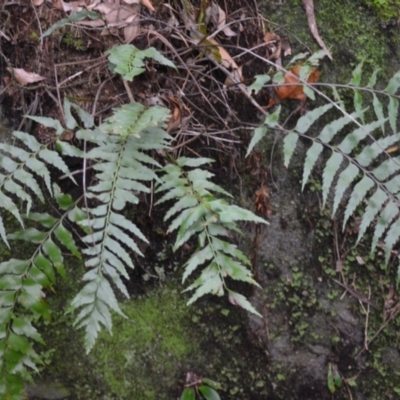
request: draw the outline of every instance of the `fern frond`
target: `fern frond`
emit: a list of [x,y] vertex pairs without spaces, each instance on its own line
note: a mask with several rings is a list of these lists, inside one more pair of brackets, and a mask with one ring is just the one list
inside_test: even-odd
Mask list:
[[[52,189],[50,173],[48,165],[56,168],[65,174],[69,174],[69,170],[64,161],[57,152],[47,148],[47,145],[38,143],[33,136],[23,132],[15,131],[11,134],[20,141],[28,150],[4,143],[0,143],[0,167],[4,171],[0,176],[0,207],[9,212],[18,220],[22,227],[24,226],[20,211],[15,203],[15,199],[19,199],[22,203],[26,205],[26,212],[29,213],[33,200],[31,193],[43,203],[44,201],[44,195],[38,183],[43,179],[51,195]],[[2,217],[0,216],[0,234],[4,242],[8,245],[6,234]],[[54,123],[55,120],[47,118],[45,123],[52,126],[57,126],[57,130],[63,128]],[[25,189],[30,189],[30,193]],[[31,119],[37,119],[35,116]],[[13,197],[8,196],[7,193]]]
[[[225,279],[228,276],[233,279],[256,284],[251,272],[247,267],[250,263],[246,256],[234,245],[221,238],[229,235],[229,231],[240,231],[235,221],[250,221],[258,223],[266,223],[266,221],[249,211],[233,205],[229,205],[226,201],[214,197],[214,193],[220,193],[231,196],[226,191],[209,180],[213,174],[198,167],[213,161],[209,159],[198,159],[178,158],[174,164],[169,164],[163,168],[164,174],[156,192],[168,191],[156,204],[175,199],[176,202],[165,215],[165,220],[175,216],[168,229],[169,233],[178,229],[174,250],[178,249],[192,237],[197,236],[199,245],[184,266],[183,282],[198,268],[204,266],[200,276],[185,291],[195,290],[188,303],[192,303],[202,296],[209,293],[221,296],[227,290],[230,294],[230,299],[233,304],[239,305],[249,311],[259,315],[252,305],[245,299],[234,301],[234,296],[227,287]],[[196,169],[185,169],[192,166]]]
[[106,52],[109,56],[109,61],[115,66],[114,71],[120,74],[126,80],[131,81],[135,76],[139,75],[145,71],[144,58],[151,58],[163,65],[176,68],[174,64],[160,53],[155,48],[151,47],[144,50],[140,50],[131,44],[125,44],[114,47]]
[[75,203],[69,195],[60,195],[59,189],[55,186],[53,192],[58,193],[55,200],[59,200],[60,208],[66,210],[60,218],[55,218],[47,213],[31,213],[22,217],[36,224],[36,228],[32,227],[7,236],[13,240],[22,240],[37,244],[36,248],[30,258],[25,260],[11,259],[0,264],[0,392],[6,399],[12,394],[16,395],[21,392],[24,380],[32,381],[31,373],[38,370],[37,365],[42,364],[40,357],[34,350],[32,341],[44,344],[43,340],[30,321],[42,318],[49,320],[50,314],[43,289],[55,285],[55,271],[65,276],[63,257],[58,243],[66,247],[79,258],[81,257],[71,233],[65,226],[68,219],[76,219],[69,214],[76,208]]
[[112,281],[127,298],[128,293],[121,277],[129,278],[127,268],[134,268],[131,252],[143,256],[136,239],[148,242],[146,238],[134,223],[120,213],[128,204],[138,204],[140,193],[149,193],[150,189],[146,183],[158,179],[153,167],[161,168],[158,162],[144,152],[148,150],[163,150],[167,148],[171,138],[162,128],[168,117],[168,110],[161,107],[147,108],[137,103],[131,103],[121,107],[97,129],[92,130],[86,129],[77,132],[77,137],[96,144],[85,156],[94,163],[97,182],[87,189],[87,197],[96,201],[98,205],[87,210],[87,216],[78,222],[88,233],[82,240],[88,247],[82,251],[86,257],[85,265],[89,269],[83,278],[85,285],[72,301],[71,310],[80,309],[75,322],[76,326],[85,328],[85,350],[90,351],[102,326],[112,332],[111,310],[123,316],[108,279]]
[[[325,96],[329,103],[316,108],[300,118],[294,129],[288,131],[284,139],[284,162],[287,166],[294,152],[299,136],[312,140],[312,146],[308,149],[305,159],[303,174],[303,189],[324,148],[329,149],[330,153],[322,173],[322,187],[323,205],[326,204],[330,191],[334,189],[332,208],[333,215],[345,198],[347,203],[345,209],[343,227],[353,213],[363,200],[369,201],[362,217],[358,240],[365,234],[366,230],[377,218],[372,243],[372,250],[376,247],[380,239],[384,237],[385,249],[385,258],[387,262],[394,246],[400,238],[400,157],[393,157],[390,153],[396,150],[400,137],[397,131],[398,100],[396,94],[400,86],[400,73],[395,74],[383,92],[374,90],[378,71],[374,71],[365,89],[361,87],[362,73],[361,63],[353,72],[353,77],[348,87],[354,91],[354,112],[349,115],[342,102],[336,104]],[[344,115],[326,124],[318,136],[312,137],[307,134],[312,124],[333,106]],[[376,120],[366,123],[367,113],[363,108],[364,94],[371,94],[373,108]],[[394,133],[383,137],[388,122]],[[380,96],[384,95],[388,98],[386,110]],[[334,89],[335,99],[340,101],[339,93]],[[351,124],[357,127],[348,133]]]

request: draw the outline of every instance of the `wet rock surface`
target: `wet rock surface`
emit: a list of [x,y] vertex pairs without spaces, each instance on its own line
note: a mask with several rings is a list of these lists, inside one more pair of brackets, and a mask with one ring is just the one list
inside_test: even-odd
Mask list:
[[250,301],[262,311],[263,319],[249,315],[250,330],[258,339],[267,353],[271,367],[282,380],[274,382],[275,392],[284,398],[299,399],[332,399],[327,386],[327,366],[330,361],[345,368],[362,368],[362,361],[351,356],[351,352],[363,345],[363,324],[352,312],[353,299],[348,297],[331,299],[332,286],[336,285],[323,272],[316,258],[322,249],[315,239],[315,230],[306,224],[306,205],[310,203],[309,195],[300,193],[300,180],[296,175],[297,166],[295,159],[289,171],[275,163],[274,175],[275,189],[271,188],[271,205],[274,212],[260,242],[257,269],[258,281],[263,289],[257,289]]
[[69,390],[65,386],[58,382],[44,381],[36,380],[35,385],[29,384],[25,384],[25,393],[28,399],[37,400],[61,400],[71,398],[71,394]]

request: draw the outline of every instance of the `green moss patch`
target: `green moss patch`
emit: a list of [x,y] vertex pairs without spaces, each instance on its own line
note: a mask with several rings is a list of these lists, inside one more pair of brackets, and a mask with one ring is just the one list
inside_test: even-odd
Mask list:
[[177,290],[166,287],[139,299],[127,301],[121,307],[128,318],[124,319],[117,317],[113,328],[113,337],[106,332],[102,333],[93,351],[96,366],[102,372],[103,378],[117,396],[130,399],[162,399],[162,393],[168,398],[167,391],[173,384],[180,365],[197,349],[196,341],[192,340],[185,326],[190,310],[186,305],[184,300]]

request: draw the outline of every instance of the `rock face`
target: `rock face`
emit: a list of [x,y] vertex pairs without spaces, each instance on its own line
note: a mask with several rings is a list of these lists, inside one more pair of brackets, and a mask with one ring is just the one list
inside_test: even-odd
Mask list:
[[332,399],[327,386],[327,367],[330,362],[348,369],[361,366],[362,360],[350,356],[351,350],[363,347],[363,323],[353,315],[351,307],[355,300],[347,296],[342,300],[338,295],[334,300],[330,299],[332,290],[335,284],[323,272],[317,258],[321,250],[320,245],[316,240],[316,233],[307,220],[315,217],[308,214],[311,208],[319,210],[312,204],[319,199],[300,193],[300,181],[295,172],[298,168],[294,159],[289,171],[275,163],[274,176],[275,188],[271,188],[271,204],[273,211],[269,225],[261,235],[258,258],[257,271],[258,281],[263,289],[257,289],[251,300],[258,310],[262,310],[263,319],[250,315],[250,328],[268,354],[271,367],[276,373],[277,378],[273,385],[280,398],[301,399]]
[[71,394],[69,390],[60,383],[56,382],[49,382],[36,380],[35,385],[29,384],[25,384],[25,392],[26,396],[30,399],[45,400],[61,400],[70,398]]

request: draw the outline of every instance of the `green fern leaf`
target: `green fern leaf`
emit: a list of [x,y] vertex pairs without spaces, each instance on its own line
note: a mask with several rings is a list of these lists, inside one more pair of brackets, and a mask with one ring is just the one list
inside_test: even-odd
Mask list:
[[72,115],[71,110],[71,104],[68,98],[69,97],[65,97],[64,102],[64,112],[65,120],[67,128],[72,130],[76,128],[78,125],[75,119]]
[[28,187],[36,196],[43,204],[45,200],[42,191],[39,186],[33,175],[29,172],[25,170],[21,169],[19,169],[13,174],[14,178],[24,185]]
[[128,292],[120,277],[129,278],[126,268],[135,268],[128,250],[143,256],[135,238],[148,242],[135,224],[119,212],[125,208],[127,203],[137,204],[139,201],[138,192],[150,193],[150,189],[145,183],[159,179],[152,167],[160,167],[159,163],[144,152],[148,150],[164,150],[168,147],[171,137],[160,126],[164,126],[170,111],[161,107],[146,108],[139,103],[130,103],[120,108],[97,129],[79,130],[76,134],[78,138],[92,142],[96,145],[86,154],[87,158],[93,160],[97,182],[87,189],[86,196],[100,204],[87,210],[87,216],[78,216],[74,211],[74,217],[79,219],[79,224],[88,234],[82,239],[88,246],[83,252],[87,258],[85,264],[89,270],[84,277],[86,284],[71,303],[71,310],[80,309],[75,322],[76,326],[84,328],[86,350],[90,351],[102,326],[112,330],[110,310],[122,314],[107,278],[111,280],[122,293],[128,297]]
[[265,74],[261,75],[257,75],[253,78],[255,78],[255,80],[252,84],[248,86],[247,91],[247,93],[251,95],[254,90],[255,95],[256,94],[260,93],[259,92],[263,87],[263,86],[271,80],[271,78],[269,75]]
[[323,146],[319,143],[315,141],[314,141],[312,145],[308,150],[307,152],[304,166],[303,171],[302,190],[303,190],[307,182],[308,182],[309,176],[311,172],[323,149]]
[[250,142],[246,153],[246,157],[250,154],[256,144],[265,136],[267,132],[267,128],[264,126],[260,126],[254,129],[254,133]]
[[394,176],[392,179],[384,183],[385,188],[392,194],[397,196],[398,197],[400,190],[400,176]]
[[397,219],[390,227],[390,228],[386,235],[385,242],[385,263],[387,266],[391,252],[394,246],[398,241],[400,236],[400,219]]
[[349,85],[354,86],[360,86],[361,83],[362,73],[363,62],[362,62],[357,65],[357,66],[352,72],[352,79],[349,83]]
[[321,132],[318,136],[318,139],[322,142],[326,144],[330,143],[331,141],[338,132],[348,124],[352,122],[352,119],[356,119],[361,117],[366,110],[364,109],[359,112],[355,112],[350,114],[350,118],[346,115],[331,122],[325,125]]
[[360,141],[364,139],[373,132],[373,131],[381,126],[383,121],[375,121],[375,122],[365,125],[355,130],[346,136],[343,140],[338,147],[339,150],[346,154],[350,154],[353,150],[359,143]]
[[370,145],[365,146],[361,152],[354,159],[363,167],[368,167],[372,161],[376,159],[378,156],[380,154],[389,147],[397,143],[400,139],[400,133],[382,138],[375,141]]
[[212,247],[217,251],[222,251],[226,254],[229,255],[234,256],[244,263],[250,266],[251,264],[250,260],[234,245],[230,243],[217,238],[215,233],[212,233],[212,241],[211,239]]
[[[26,211],[28,214],[32,205],[32,199],[30,195],[18,184],[12,180],[10,179],[9,179],[4,182],[3,187],[7,192],[14,195],[24,202],[26,202]],[[2,177],[0,177],[0,180],[2,180]]]
[[400,72],[397,72],[390,80],[387,86],[384,91],[389,94],[393,95],[396,94],[397,91],[400,86]]
[[306,114],[304,116],[300,117],[294,129],[297,133],[302,134],[306,133],[314,122],[324,114],[330,109],[334,106],[331,104],[326,104],[326,105],[318,107],[310,111]]
[[382,104],[374,92],[373,95],[373,106],[375,114],[378,120],[382,122],[380,127],[383,133],[386,131],[384,131],[385,127],[385,119],[384,115],[383,106]]
[[115,65],[114,71],[122,75],[125,80],[131,81],[135,76],[139,75],[145,71],[144,58],[153,58],[161,64],[174,68],[176,68],[174,64],[155,49],[156,48],[151,47],[145,50],[138,50],[135,46],[128,44],[116,46],[105,53],[109,56],[109,62]]
[[191,304],[201,297],[208,293],[220,296],[224,295],[223,282],[218,267],[216,263],[212,263],[203,270],[199,278],[191,285],[184,290],[187,291],[196,289],[194,293],[187,303],[189,305]]
[[355,111],[362,114],[361,115],[360,118],[362,123],[365,124],[364,114],[361,113],[362,112],[363,104],[363,97],[361,91],[357,90],[354,90],[354,95],[353,99],[354,107]]
[[343,161],[343,155],[337,152],[333,152],[326,165],[323,172],[323,188],[322,186],[323,194],[323,206],[325,206],[331,186],[333,180]]
[[205,261],[212,259],[214,256],[211,245],[207,245],[207,246],[203,248],[195,253],[193,255],[186,263],[184,266],[185,270],[183,274],[182,281],[183,283],[188,278],[195,269],[205,263]]
[[238,293],[228,290],[229,296],[229,300],[232,304],[237,305],[246,310],[260,317],[262,317],[261,315],[252,305],[244,296]]
[[400,157],[395,157],[397,158],[390,158],[383,162],[376,168],[372,170],[373,175],[380,181],[384,181],[391,176],[397,172],[400,168]]
[[398,207],[393,203],[389,202],[384,208],[380,215],[375,228],[371,249],[374,249],[376,246],[378,241],[395,217],[398,215],[399,211]]
[[74,109],[76,112],[81,121],[82,121],[85,128],[92,128],[94,125],[94,117],[90,114],[77,105],[72,103],[71,105]]
[[246,157],[248,156],[254,147],[265,135],[267,131],[267,126],[271,128],[273,128],[277,125],[281,108],[281,106],[277,106],[279,107],[272,113],[267,115],[264,120],[262,125],[257,128],[254,130],[254,134],[250,142],[246,153]]
[[[259,223],[268,224],[263,218],[259,217],[250,211],[242,208],[235,205],[229,205],[222,211],[218,212],[221,223],[227,223],[239,221],[246,221]],[[209,206],[214,209],[213,207],[215,203],[211,202]]]
[[[176,165],[168,165],[163,168],[164,174],[156,192],[167,190],[167,194],[160,199],[158,203],[173,199],[178,199],[166,215],[166,219],[176,215],[168,229],[169,233],[179,228],[174,248],[174,252],[196,234],[199,246],[195,252],[184,265],[183,282],[198,267],[209,261],[193,284],[185,290],[195,290],[188,304],[190,304],[207,293],[222,295],[225,277],[229,276],[234,279],[256,284],[250,271],[244,266],[251,264],[243,253],[233,245],[216,237],[217,236],[229,236],[229,230],[240,231],[235,222],[241,220],[266,223],[265,221],[249,211],[236,206],[230,205],[224,200],[213,198],[212,191],[226,194],[226,191],[208,180],[214,175],[197,167],[210,161],[204,160],[191,162],[186,158],[176,160]],[[186,172],[182,167],[192,166],[196,168]],[[171,180],[180,185],[171,184]]]
[[349,218],[354,212],[358,206],[366,196],[367,192],[374,186],[374,181],[367,176],[364,176],[355,186],[352,192],[349,200],[345,210],[344,220],[343,225],[343,230]]
[[359,168],[351,163],[343,170],[339,176],[338,182],[337,182],[335,190],[335,194],[332,215],[336,213],[339,204],[343,197],[344,193],[349,187],[351,183],[352,183],[359,173]]
[[[203,222],[203,220],[198,220],[192,224],[188,229],[184,230],[179,230],[178,232],[176,241],[173,247],[174,252],[175,251],[179,248],[191,238],[191,237],[204,230],[204,226],[207,225],[207,222]],[[213,219],[216,217],[212,217]]]
[[28,115],[24,115],[26,117],[45,126],[46,127],[50,128],[55,129],[56,133],[56,135],[60,136],[64,131],[64,129],[61,124],[59,120],[51,119],[53,118],[44,117],[40,117]]
[[293,154],[297,144],[299,137],[298,133],[288,132],[284,139],[284,150],[283,148],[284,154],[284,164],[286,168],[287,168],[290,162],[290,160]]
[[79,259],[81,259],[81,255],[76,245],[72,235],[70,231],[69,231],[61,224],[59,224],[57,228],[54,231],[55,236],[57,237],[60,242],[61,243],[74,255]]
[[390,97],[388,107],[389,122],[392,130],[393,132],[397,132],[397,120],[398,116],[399,102],[396,98],[392,97]]
[[376,83],[378,73],[382,70],[379,68],[377,69],[375,69],[372,74],[367,85],[368,88],[374,88],[374,87]]
[[30,150],[34,152],[38,152],[41,147],[40,143],[31,135],[28,134],[20,131],[13,131],[12,134],[15,137],[25,144]]
[[55,285],[56,279],[53,266],[51,262],[45,257],[43,255],[40,251],[38,254],[35,258],[33,262],[34,265],[38,268],[45,274],[49,281],[51,285]]
[[184,197],[181,197],[168,211],[165,215],[163,219],[168,220],[169,219],[178,212],[180,212],[186,208],[190,208],[195,207],[198,203],[198,199],[195,195],[191,194],[189,194]]
[[144,242],[149,243],[147,239],[138,228],[135,224],[123,216],[123,215],[112,212],[110,214],[110,223],[119,226],[124,229],[128,230]]
[[217,252],[215,259],[215,262],[219,265],[220,269],[224,275],[226,275],[235,280],[243,281],[248,283],[257,284],[252,277],[251,271],[243,266],[242,264],[235,260],[230,256],[225,255],[221,252]]
[[360,225],[359,234],[357,239],[357,243],[359,242],[374,219],[381,209],[383,205],[387,200],[387,194],[382,190],[378,188],[374,194],[369,198],[368,205],[364,214]]
[[21,216],[17,207],[10,197],[6,196],[4,193],[0,192],[0,207],[8,211],[14,215],[14,216],[23,227],[24,225]]
[[7,246],[9,248],[10,248],[9,244],[7,240],[7,234],[4,225],[2,217],[0,215],[0,235],[3,241]]

